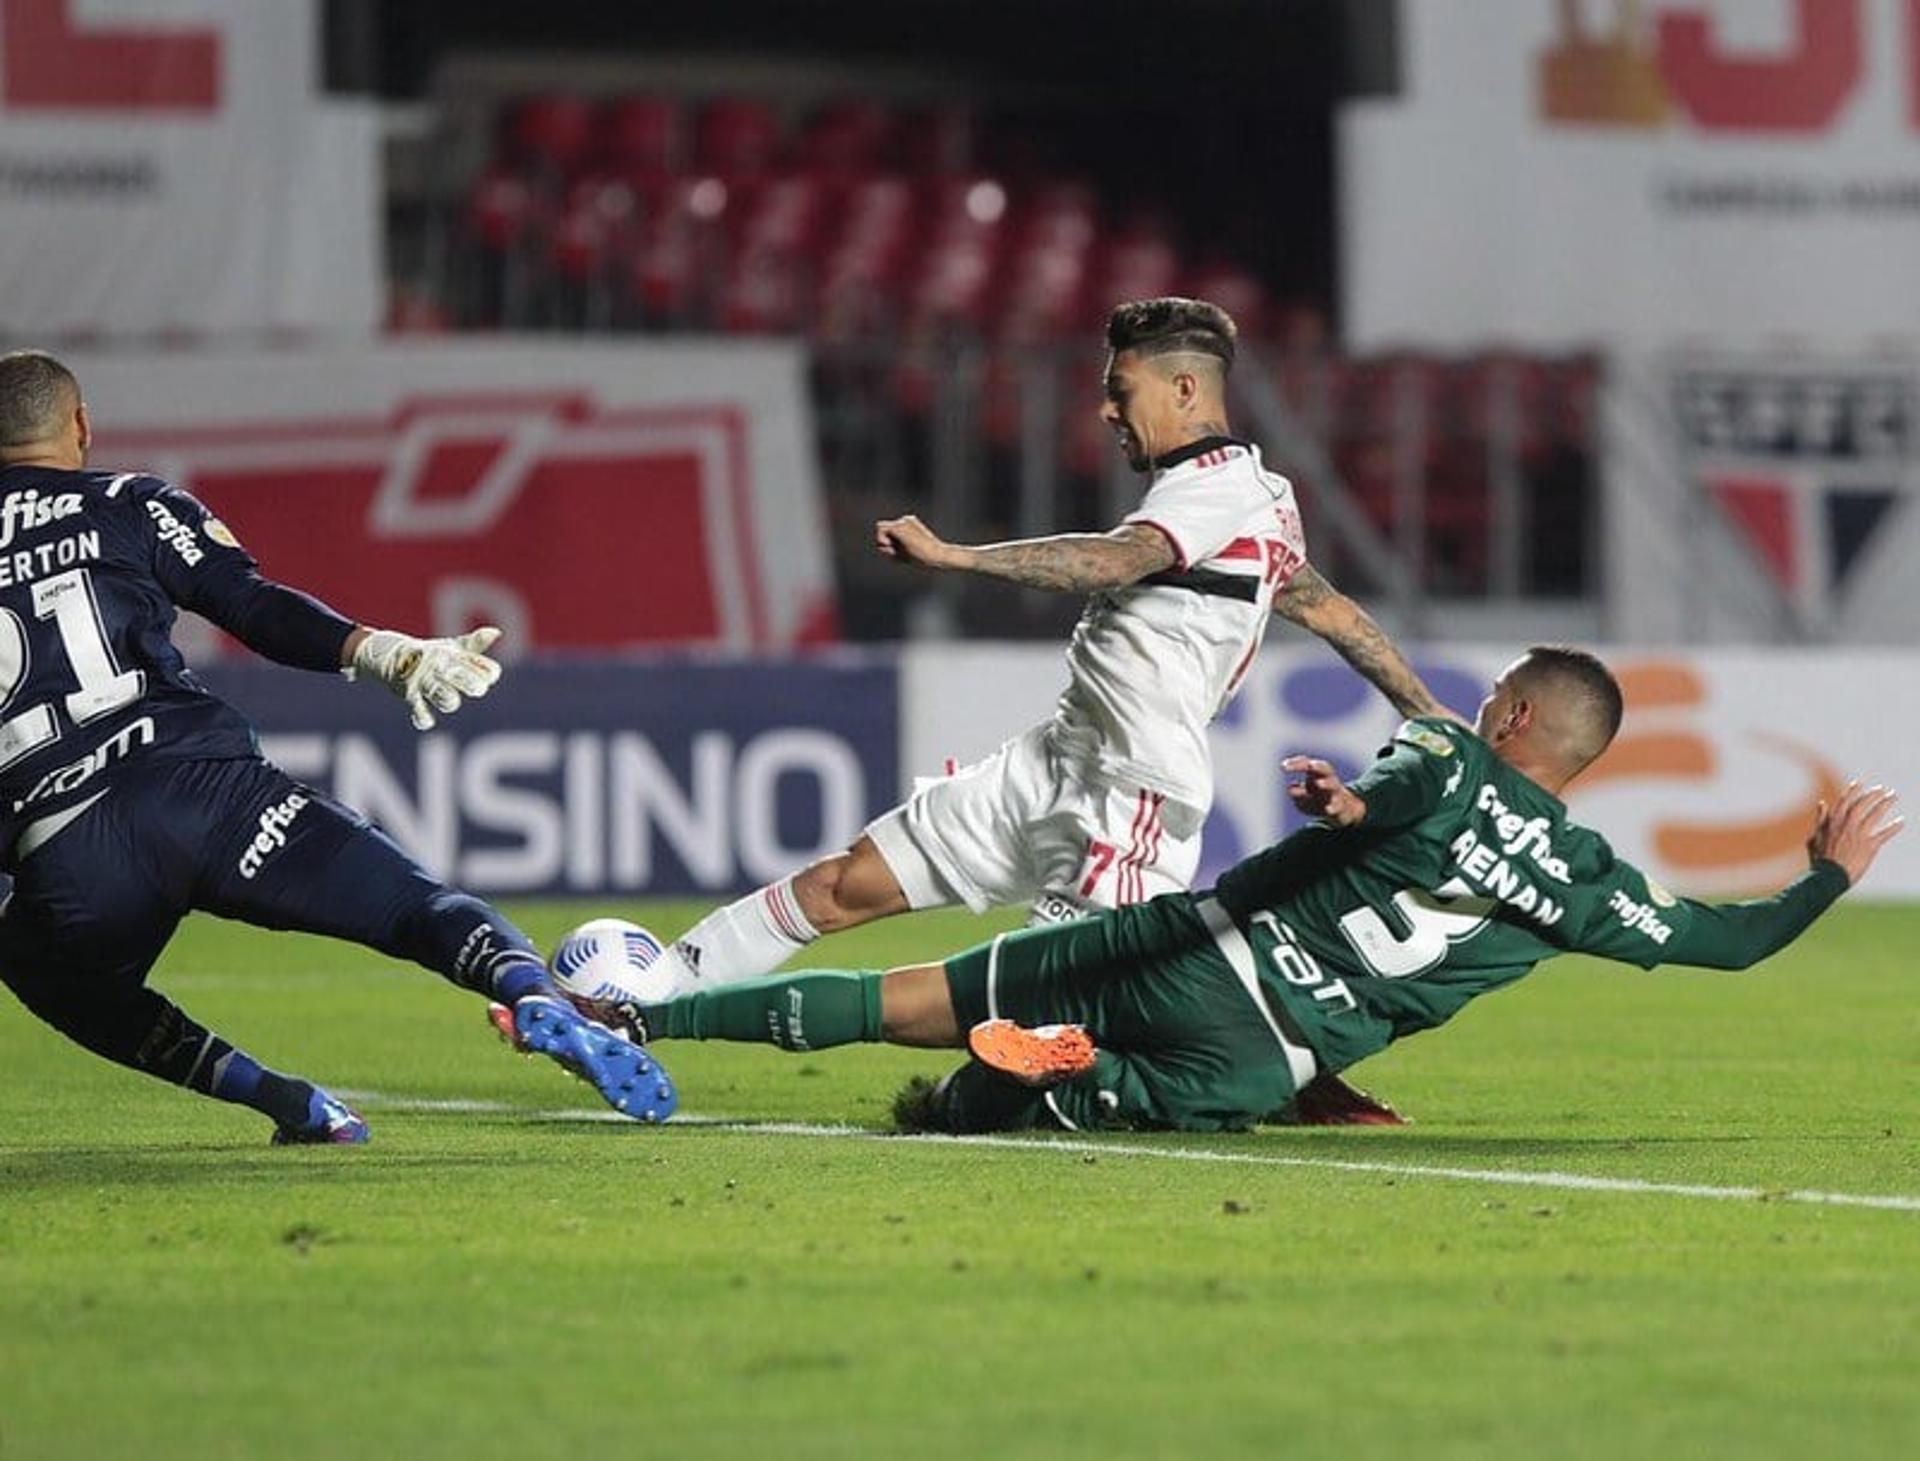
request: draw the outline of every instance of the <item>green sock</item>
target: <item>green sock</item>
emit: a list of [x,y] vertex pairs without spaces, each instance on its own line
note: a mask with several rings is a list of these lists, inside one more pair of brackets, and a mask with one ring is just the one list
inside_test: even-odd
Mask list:
[[745,981],[643,1007],[642,1016],[652,1037],[768,1042],[790,1051],[819,1050],[854,1042],[882,1040],[880,972],[809,971]]

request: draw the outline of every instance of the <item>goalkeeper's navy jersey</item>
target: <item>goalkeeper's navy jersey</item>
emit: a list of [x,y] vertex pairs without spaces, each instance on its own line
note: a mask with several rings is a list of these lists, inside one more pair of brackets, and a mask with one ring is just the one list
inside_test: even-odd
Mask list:
[[1524,977],[1538,961],[1562,952],[1585,952],[1650,968],[1669,961],[1740,969],[1794,938],[1847,887],[1845,873],[1823,861],[1778,896],[1743,904],[1711,905],[1673,896],[1615,853],[1602,836],[1571,821],[1561,800],[1498,758],[1487,743],[1463,726],[1440,718],[1404,724],[1381,760],[1353,784],[1369,811],[1356,829],[1310,826],[1223,874],[1215,894],[1254,950],[1257,976],[1323,1064],[1340,1069],[1406,1035],[1441,1024],[1473,998]]
[[198,684],[169,638],[179,605],[223,623],[227,608],[260,586],[252,559],[198,501],[157,478],[138,474],[15,466],[0,469],[0,855],[11,868],[23,829],[56,824],[61,813],[89,804],[128,771],[161,758],[233,758],[257,755],[255,732],[241,715]]

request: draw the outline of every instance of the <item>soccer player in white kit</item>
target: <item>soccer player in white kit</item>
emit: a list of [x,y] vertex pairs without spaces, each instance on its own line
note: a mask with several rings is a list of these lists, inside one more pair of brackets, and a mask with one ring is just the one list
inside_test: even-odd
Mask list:
[[[1035,922],[1070,918],[1188,888],[1199,864],[1202,827],[1214,796],[1207,726],[1235,694],[1275,612],[1321,636],[1408,717],[1446,713],[1366,612],[1310,567],[1291,483],[1263,465],[1259,448],[1228,433],[1224,384],[1234,356],[1235,325],[1225,311],[1206,301],[1164,297],[1122,304],[1110,314],[1103,417],[1149,487],[1137,510],[1107,534],[1066,534],[981,546],[949,544],[913,515],[876,524],[878,550],[905,563],[1002,579],[1016,585],[1090,595],[1067,652],[1069,683],[1051,717],[957,774],[924,784],[906,803],[872,822],[852,846],[706,916],[669,951],[676,994],[766,975],[819,936],[897,913],[962,903],[975,911],[1025,902]],[[1329,1077],[1327,1091],[1302,1091],[1303,1120],[1393,1120],[1392,1112]]]

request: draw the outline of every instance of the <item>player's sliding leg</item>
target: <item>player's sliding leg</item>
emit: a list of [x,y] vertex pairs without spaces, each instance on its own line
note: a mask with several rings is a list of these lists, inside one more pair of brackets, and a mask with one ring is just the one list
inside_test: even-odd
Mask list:
[[[979,1056],[935,1083],[917,1077],[894,1098],[894,1123],[904,1131],[960,1135],[1012,1131],[1219,1130],[1252,1124],[1251,1114],[1235,1119],[1198,1089],[1194,1071],[1185,1061],[1126,1055],[1101,1049],[1077,1072],[1039,1084]],[[1200,1093],[1197,1103],[1185,1098]]]
[[268,1069],[196,1021],[158,993],[138,983],[53,977],[9,978],[9,984],[33,1013],[86,1049],[116,1063],[192,1091],[259,1111],[275,1123],[275,1144],[367,1142],[369,1127],[351,1108],[312,1083]]
[[822,936],[912,909],[942,906],[955,901],[941,889],[930,869],[918,877],[911,868],[903,879],[870,835],[863,835],[847,850],[764,887],[705,916],[663,952],[659,966],[671,975],[676,993],[686,993],[764,976]]
[[951,1048],[962,1043],[947,992],[944,965],[933,964],[886,972],[815,970],[740,982],[640,1007],[648,1039],[721,1040],[772,1044],[788,1051],[820,1050],[848,1044],[883,1042],[914,1046]]
[[651,1056],[633,1042],[583,1016],[553,988],[541,957],[525,934],[483,901],[437,881],[369,822],[273,772],[280,784],[264,792],[268,805],[285,805],[288,794],[303,800],[274,829],[281,840],[256,859],[216,868],[195,893],[196,906],[271,928],[295,929],[347,939],[431,969],[455,984],[511,1008],[520,1048],[547,1056],[593,1086],[614,1109],[641,1121],[664,1121],[678,1105],[672,1083]]
[[875,820],[847,852],[828,858],[709,915],[676,941],[669,953],[676,992],[687,993],[769,973],[820,936],[902,912],[965,904],[976,912],[1033,897],[1032,825],[1053,802],[1055,783],[1043,728],[1035,729],[984,760],[953,775],[924,783],[906,803]]

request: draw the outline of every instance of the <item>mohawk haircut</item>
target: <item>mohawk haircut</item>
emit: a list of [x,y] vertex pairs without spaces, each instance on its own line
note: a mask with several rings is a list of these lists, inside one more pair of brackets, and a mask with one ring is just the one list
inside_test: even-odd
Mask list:
[[79,385],[73,373],[51,355],[38,350],[23,350],[0,355],[0,450],[26,445],[45,439],[56,429],[63,414],[72,410],[79,398]]
[[1115,354],[1130,350],[1145,358],[1174,354],[1199,354],[1217,359],[1222,374],[1229,370],[1235,358],[1237,327],[1228,312],[1209,301],[1180,297],[1162,297],[1122,303],[1110,313],[1106,328],[1106,344]]
[[1566,645],[1537,645],[1529,647],[1515,680],[1529,689],[1545,688],[1561,700],[1575,744],[1567,748],[1581,757],[1583,766],[1599,756],[1612,741],[1623,719],[1624,697],[1618,681],[1604,663],[1592,653]]

